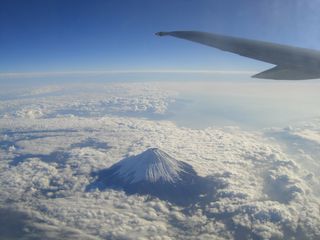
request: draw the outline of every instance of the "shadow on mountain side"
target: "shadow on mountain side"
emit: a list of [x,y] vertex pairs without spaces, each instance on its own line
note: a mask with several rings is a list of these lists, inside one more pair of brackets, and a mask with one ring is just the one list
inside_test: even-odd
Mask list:
[[107,169],[102,170],[93,174],[97,179],[86,187],[86,191],[92,191],[96,189],[103,191],[109,189],[123,190],[128,195],[136,194],[143,195],[150,195],[177,205],[187,206],[205,200],[209,196],[213,196],[216,189],[221,186],[211,177],[202,177],[197,174],[191,165],[181,161],[176,160],[164,152],[158,149],[149,149],[138,155],[124,159]]

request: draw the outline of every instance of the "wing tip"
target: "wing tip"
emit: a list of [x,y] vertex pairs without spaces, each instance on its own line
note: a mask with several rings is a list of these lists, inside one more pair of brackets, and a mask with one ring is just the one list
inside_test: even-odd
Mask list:
[[156,32],[155,35],[158,36],[164,36],[169,35],[169,32],[165,32],[161,31],[160,32]]

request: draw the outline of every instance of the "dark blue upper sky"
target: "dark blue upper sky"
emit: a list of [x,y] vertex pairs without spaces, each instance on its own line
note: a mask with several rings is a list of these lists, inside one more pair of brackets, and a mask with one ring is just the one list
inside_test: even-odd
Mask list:
[[312,48],[320,48],[320,30],[319,26],[320,18],[320,1],[316,0],[169,0],[89,0],[19,0],[0,0],[0,72],[47,71],[109,70],[130,70],[137,69],[141,70],[170,69],[253,69],[260,67],[262,63],[221,52],[211,48],[172,38],[160,38],[153,35],[156,31],[186,30],[199,30],[290,44]]

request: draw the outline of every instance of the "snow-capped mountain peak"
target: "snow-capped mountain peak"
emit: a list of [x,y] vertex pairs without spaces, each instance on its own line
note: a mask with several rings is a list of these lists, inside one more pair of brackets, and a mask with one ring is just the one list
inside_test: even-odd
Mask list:
[[192,166],[185,162],[177,160],[158,148],[150,148],[140,154],[123,159],[110,167],[111,168],[104,169],[98,172],[98,178],[86,188],[89,191],[96,188],[103,190],[107,188],[120,189],[124,190],[128,194],[146,194],[155,196],[161,199],[171,201],[172,203],[185,205],[199,198],[200,194],[206,194],[214,189],[214,185],[211,180],[197,175]]
[[178,180],[180,180],[179,174],[182,170],[182,164],[178,161],[163,151],[157,148],[150,148],[138,155],[127,158],[121,161],[114,165],[111,169],[115,169],[114,174],[121,178],[126,179],[131,183],[134,183],[142,181],[153,182],[161,181],[166,182],[173,183]]

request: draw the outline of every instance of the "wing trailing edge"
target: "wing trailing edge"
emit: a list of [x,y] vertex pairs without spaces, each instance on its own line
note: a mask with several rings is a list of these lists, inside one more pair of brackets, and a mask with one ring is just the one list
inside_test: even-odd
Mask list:
[[314,73],[310,71],[306,71],[306,72],[302,69],[296,69],[278,66],[276,66],[272,68],[252,76],[254,78],[264,79],[281,80],[299,80],[316,79],[320,78],[320,73]]

